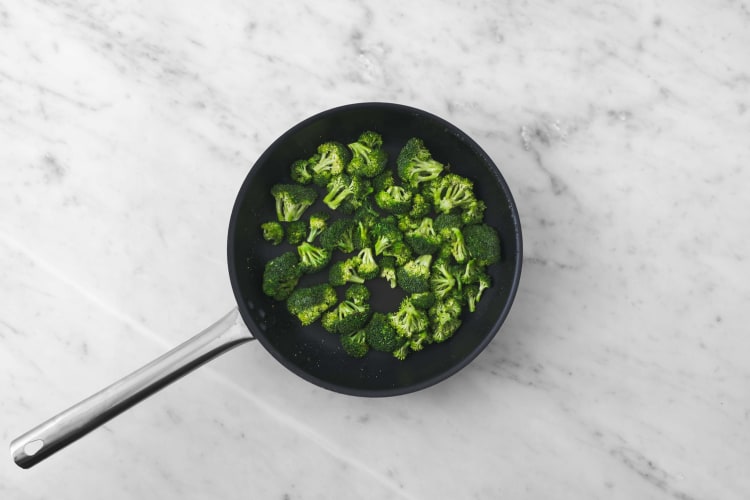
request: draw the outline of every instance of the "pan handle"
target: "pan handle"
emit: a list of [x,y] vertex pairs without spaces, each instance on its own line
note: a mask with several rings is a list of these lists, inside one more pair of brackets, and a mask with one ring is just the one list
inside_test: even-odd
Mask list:
[[237,309],[237,307],[197,335],[158,358],[97,393],[80,402],[20,436],[11,442],[10,448],[13,459],[17,465],[23,468],[31,467],[100,426],[127,409],[215,357],[243,343],[254,339],[242,320]]

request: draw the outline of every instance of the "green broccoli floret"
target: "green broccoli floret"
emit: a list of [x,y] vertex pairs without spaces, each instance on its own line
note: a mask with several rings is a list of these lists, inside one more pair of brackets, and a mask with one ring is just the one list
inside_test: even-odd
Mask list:
[[327,193],[322,201],[333,210],[338,209],[341,204],[348,198],[354,196],[358,191],[360,187],[360,183],[357,177],[343,173],[332,177],[330,181],[327,185]]
[[353,333],[341,335],[340,338],[341,346],[348,355],[355,358],[361,358],[365,356],[369,350],[369,346],[366,341],[366,335],[364,330],[360,330]]
[[320,316],[337,302],[337,296],[333,287],[328,284],[321,284],[308,287],[301,287],[294,290],[287,300],[287,308],[289,312],[297,317],[303,326],[309,325],[318,319]]
[[312,164],[311,168],[313,175],[313,182],[317,185],[322,187],[327,185],[335,176],[342,174],[351,158],[351,153],[344,145],[334,141],[330,141],[319,145],[317,149],[317,153],[308,161]]
[[377,263],[374,258],[373,253],[371,248],[365,246],[357,255],[359,262],[357,268],[357,274],[366,280],[374,278],[378,276],[379,268]]
[[457,263],[464,263],[468,258],[468,252],[462,230],[454,227],[455,228],[451,228],[449,241],[445,244],[450,247],[451,254]]
[[307,242],[312,243],[316,237],[322,233],[327,227],[327,222],[329,218],[329,214],[324,212],[317,212],[319,213],[312,214],[309,219],[309,233],[306,240]]
[[430,287],[429,279],[430,277],[430,265],[432,260],[432,256],[428,254],[422,255],[414,259],[407,262],[402,266],[397,269],[396,274],[398,286],[406,292],[411,294],[429,291]]
[[399,214],[397,220],[398,228],[402,233],[406,233],[414,230],[418,227],[421,222],[421,219],[416,219],[407,214]]
[[461,324],[460,316],[462,307],[454,298],[449,298],[445,300],[436,302],[429,310],[429,316],[431,321],[432,331],[432,337],[435,342],[443,342],[452,336]]
[[464,293],[467,300],[467,305],[470,312],[474,312],[477,304],[480,300],[483,293],[489,287],[491,283],[488,275],[485,274],[478,282],[470,284],[464,288]]
[[297,247],[300,262],[299,266],[303,273],[313,273],[323,269],[329,262],[331,258],[331,251],[326,249],[317,247],[306,241]]
[[349,283],[364,283],[365,280],[357,273],[357,268],[359,264],[359,260],[356,256],[351,258],[336,262],[331,265],[329,272],[329,283],[334,286],[340,286]]
[[360,136],[356,142],[347,144],[352,153],[352,158],[347,167],[347,172],[351,175],[356,175],[371,178],[376,176],[383,172],[387,161],[387,154],[382,148],[382,137],[378,133],[371,131],[365,131]]
[[262,282],[262,289],[265,294],[277,300],[286,300],[291,294],[296,286],[302,274],[299,264],[299,259],[295,253],[290,251],[268,261],[265,265]]
[[369,319],[370,313],[370,307],[368,303],[358,304],[348,300],[344,300],[335,308],[324,313],[321,321],[324,328],[331,333],[346,334],[350,334],[362,329]]
[[298,220],[291,222],[287,223],[286,228],[286,234],[287,242],[293,245],[297,245],[301,243],[306,240],[307,234],[307,229],[308,225],[302,220]]
[[445,241],[450,241],[452,229],[455,228],[461,229],[464,225],[461,218],[460,214],[456,213],[449,213],[447,214],[443,213],[434,218],[433,227],[434,231]]
[[375,193],[385,190],[395,185],[395,179],[391,170],[389,169],[384,171],[372,180],[372,186]]
[[424,195],[420,193],[415,193],[412,197],[412,206],[410,212],[407,214],[411,217],[415,219],[420,219],[429,215],[432,210],[432,206],[428,199]]
[[407,356],[410,351],[410,342],[408,339],[402,343],[398,348],[393,351],[393,356],[398,359],[403,361]]
[[320,236],[320,243],[322,247],[331,250],[337,249],[345,253],[350,253],[354,251],[355,247],[353,241],[354,232],[356,225],[352,219],[345,218],[334,221]]
[[305,210],[315,202],[318,196],[316,190],[308,186],[302,186],[298,184],[276,184],[271,189],[271,193],[275,200],[277,217],[279,221],[291,222],[300,219]]
[[361,205],[355,210],[352,217],[355,222],[362,222],[367,228],[372,228],[377,221],[381,219],[382,215],[374,209],[369,199],[365,199]]
[[429,319],[426,311],[420,309],[415,306],[410,298],[406,297],[401,302],[397,311],[389,314],[389,318],[392,325],[398,334],[403,337],[410,337],[428,329],[429,325]]
[[432,338],[434,342],[438,343],[443,342],[451,337],[458,329],[461,325],[461,320],[457,318],[453,318],[441,323],[434,325],[432,331]]
[[474,283],[478,283],[481,279],[488,280],[490,279],[486,274],[486,270],[484,266],[480,265],[476,259],[470,259],[462,266],[458,266],[453,271],[457,280],[459,281],[461,285],[465,285]]
[[414,306],[420,309],[426,310],[433,306],[436,300],[435,294],[430,291],[425,292],[410,294],[410,298]]
[[410,212],[412,205],[412,193],[400,186],[395,185],[375,193],[375,203],[384,211],[395,214],[404,214]]
[[450,293],[456,285],[456,279],[450,269],[448,262],[444,259],[436,259],[431,269],[430,280],[430,286],[432,291],[438,300],[441,300],[449,296]]
[[379,352],[391,352],[397,348],[400,344],[400,339],[387,314],[379,312],[374,312],[369,322],[365,328],[366,340],[370,347]]
[[357,304],[362,304],[368,302],[371,296],[369,289],[364,284],[358,283],[352,283],[347,289],[345,293],[345,299],[353,302]]
[[303,185],[310,184],[313,180],[313,172],[312,167],[313,165],[310,159],[301,159],[292,163],[290,170],[290,174],[293,181]]
[[438,177],[445,168],[443,164],[433,159],[430,152],[426,147],[421,139],[415,137],[408,140],[400,152],[397,158],[397,171],[400,178],[405,182],[414,187],[423,182],[429,181]]
[[424,217],[418,227],[409,231],[404,236],[405,240],[417,254],[432,254],[437,251],[441,244],[441,239],[434,230],[433,225],[433,220],[428,217]]
[[354,191],[352,195],[347,197],[339,206],[339,210],[347,214],[352,214],[354,213],[365,204],[369,203],[369,196],[373,191],[372,184],[370,180],[366,178],[358,176],[352,176],[353,189]]
[[397,266],[402,266],[411,259],[412,255],[412,249],[405,243],[400,241],[395,243],[390,247],[383,251],[383,255],[388,256],[394,257],[396,261]]
[[469,255],[482,265],[490,265],[499,261],[501,257],[501,252],[500,239],[497,231],[492,227],[486,224],[474,224],[476,225],[466,226],[463,230],[464,238],[467,250]]
[[385,279],[389,284],[391,288],[395,288],[397,286],[396,271],[396,261],[395,257],[389,256],[383,256],[379,262],[380,272],[379,276]]
[[378,220],[372,225],[371,233],[374,240],[373,247],[376,255],[380,255],[395,244],[403,239],[403,234],[399,229],[396,220],[392,217],[386,217]]
[[261,224],[261,228],[264,240],[269,242],[274,245],[278,245],[283,241],[284,237],[284,229],[281,223],[277,221],[269,221]]
[[436,183],[433,189],[433,204],[437,212],[448,213],[455,209],[461,209],[467,207],[476,200],[473,191],[473,183],[468,179],[452,172],[441,177]]
[[371,243],[371,232],[369,226],[365,222],[361,221],[357,221],[355,228],[353,232],[353,241],[355,249],[359,250],[370,247]]
[[467,204],[463,209],[461,213],[461,218],[464,225],[477,224],[482,223],[486,208],[486,204],[482,200],[476,199],[474,201]]
[[423,349],[424,345],[432,343],[432,339],[428,332],[423,331],[413,335],[410,339],[409,346],[411,350],[415,351],[419,351]]

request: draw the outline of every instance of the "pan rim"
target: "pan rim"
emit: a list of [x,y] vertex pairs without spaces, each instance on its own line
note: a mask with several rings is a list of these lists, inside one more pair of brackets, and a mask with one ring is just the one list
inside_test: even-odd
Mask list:
[[[493,339],[508,316],[519,287],[523,260],[523,248],[521,224],[516,202],[506,181],[496,164],[474,139],[450,122],[436,115],[421,109],[399,103],[375,101],[366,101],[337,106],[319,112],[304,119],[285,131],[265,149],[252,165],[241,185],[234,202],[228,227],[227,248],[227,261],[230,281],[237,306],[244,321],[253,335],[273,357],[294,374],[315,385],[337,393],[361,397],[386,397],[402,395],[422,390],[434,385],[454,375],[471,363],[487,346]],[[426,118],[440,124],[449,132],[459,137],[491,170],[507,201],[513,225],[514,246],[517,250],[513,263],[514,270],[508,293],[508,297],[490,330],[475,347],[456,364],[424,380],[406,385],[374,389],[367,389],[345,386],[322,379],[289,363],[285,356],[274,347],[267,339],[261,328],[255,321],[241,291],[236,265],[235,240],[237,233],[237,222],[246,193],[258,172],[257,166],[263,164],[271,153],[291,135],[317,121],[334,114],[352,110],[378,108],[395,111],[412,113]]]

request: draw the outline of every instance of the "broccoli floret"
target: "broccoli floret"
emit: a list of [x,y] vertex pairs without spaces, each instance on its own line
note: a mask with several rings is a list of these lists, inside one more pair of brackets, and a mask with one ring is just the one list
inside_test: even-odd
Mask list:
[[393,351],[393,356],[400,360],[404,360],[407,356],[410,351],[410,342],[408,339],[402,343],[398,348]]
[[444,259],[437,259],[432,266],[430,277],[430,286],[432,291],[438,300],[441,300],[449,296],[450,293],[456,285],[456,279],[451,271],[450,271],[448,262]]
[[344,173],[334,176],[327,185],[327,193],[322,201],[333,210],[338,209],[341,204],[348,198],[354,196],[360,188],[360,182],[356,176],[350,176]]
[[313,173],[311,159],[301,159],[292,163],[290,170],[290,174],[293,181],[303,185],[310,184],[313,180]]
[[418,227],[405,233],[405,240],[417,254],[432,254],[437,251],[441,244],[441,239],[435,232],[433,228],[433,220],[428,217],[424,217]]
[[297,247],[300,262],[299,266],[303,273],[313,273],[323,269],[329,262],[331,258],[331,251],[326,249],[317,247],[306,241]]
[[388,256],[394,257],[396,261],[397,266],[402,266],[411,259],[412,255],[412,249],[405,243],[400,241],[395,243],[390,247],[383,251],[383,255]]
[[436,302],[429,310],[429,316],[431,321],[432,331],[432,337],[435,342],[443,342],[452,336],[461,324],[460,316],[462,307],[454,298],[449,298],[445,300]]
[[395,288],[397,286],[396,271],[396,261],[395,257],[389,256],[383,256],[379,262],[380,272],[379,276],[385,279],[389,284],[391,288]]
[[339,286],[344,285],[347,283],[364,283],[364,279],[357,273],[357,268],[360,260],[356,257],[351,258],[336,262],[330,267],[329,274],[329,283],[334,286]]
[[335,176],[342,174],[351,158],[350,151],[344,145],[334,141],[330,141],[319,145],[317,149],[317,153],[308,161],[312,164],[311,169],[313,173],[313,182],[317,185],[322,187],[327,185]]
[[264,240],[269,242],[274,245],[278,245],[283,241],[284,237],[284,229],[281,223],[277,221],[269,221],[261,224],[261,228]]
[[392,217],[386,217],[376,221],[372,227],[371,231],[374,241],[373,246],[376,255],[380,255],[395,244],[403,239],[403,234],[399,229],[396,220]]
[[489,287],[491,283],[488,276],[486,274],[476,282],[465,287],[464,292],[467,301],[467,305],[470,312],[474,312],[477,304],[480,300],[483,293]]
[[375,192],[383,191],[395,185],[395,180],[393,174],[391,170],[386,170],[379,175],[372,179],[372,185]]
[[423,331],[411,336],[409,346],[413,351],[419,351],[423,349],[424,345],[428,344],[432,342],[432,337],[425,331]]
[[365,199],[361,205],[355,210],[352,217],[355,222],[362,222],[366,227],[371,228],[383,216],[374,209],[369,199]]
[[429,291],[430,287],[429,279],[430,277],[430,265],[432,260],[432,256],[428,254],[422,255],[414,259],[407,262],[402,266],[397,269],[396,273],[398,286],[406,292],[411,294]]
[[425,292],[417,293],[409,295],[414,306],[420,309],[426,310],[433,306],[436,300],[435,294],[430,291]]
[[489,280],[484,266],[480,265],[476,259],[469,259],[464,266],[458,266],[454,271],[456,278],[460,283],[462,285],[477,283],[481,280]]
[[307,234],[307,224],[302,220],[299,220],[287,223],[286,232],[286,236],[288,244],[297,245],[301,243],[306,240]]
[[341,335],[340,338],[341,346],[348,355],[355,358],[361,358],[365,356],[369,350],[369,346],[366,341],[366,335],[364,330],[360,330],[353,333]]
[[370,313],[370,307],[368,303],[358,304],[348,300],[343,300],[339,305],[323,314],[322,320],[322,324],[330,333],[347,334],[353,333],[361,329],[367,323]]
[[357,175],[369,178],[374,177],[382,173],[386,165],[387,159],[387,154],[382,148],[382,137],[378,133],[371,131],[366,131],[361,134],[357,141],[348,145],[353,155],[351,160],[347,166],[347,172],[352,175]]
[[476,199],[464,207],[461,213],[461,218],[464,225],[478,224],[482,222],[486,208],[486,204],[482,200]]
[[436,183],[433,189],[433,204],[437,212],[448,213],[455,209],[461,209],[467,207],[476,200],[473,191],[473,183],[468,179],[453,173],[449,173],[441,177]]
[[420,219],[427,216],[432,210],[432,206],[426,197],[420,193],[415,193],[412,197],[412,206],[410,212],[407,214],[411,217],[415,219]]
[[366,341],[374,350],[381,352],[391,352],[397,348],[400,344],[400,339],[387,314],[375,311],[365,329]]
[[326,229],[329,216],[326,212],[319,212],[318,213],[312,214],[309,219],[309,233],[307,237],[306,241],[312,243],[316,237],[320,234]]
[[371,244],[371,234],[369,226],[363,221],[358,221],[354,229],[353,234],[353,241],[355,249],[362,250],[360,249],[368,248]]
[[411,208],[412,193],[400,186],[395,185],[375,193],[375,203],[384,211],[395,214],[404,214],[409,212]]
[[357,255],[359,262],[357,268],[357,274],[366,280],[374,278],[378,276],[379,268],[377,263],[374,258],[373,253],[371,248],[365,246]]
[[454,227],[450,232],[450,240],[445,244],[450,246],[451,254],[457,263],[464,263],[468,258],[468,252],[462,230]]
[[353,241],[354,232],[356,225],[352,219],[345,218],[334,221],[320,236],[320,243],[322,247],[331,250],[337,249],[345,253],[350,253],[354,251],[355,247]]
[[474,224],[476,225],[466,226],[463,230],[465,244],[469,255],[482,265],[490,265],[499,261],[501,257],[500,239],[496,230],[492,227],[486,224]]
[[397,158],[397,171],[400,178],[405,182],[414,187],[423,182],[429,181],[438,177],[445,168],[443,164],[433,159],[430,152],[426,147],[421,139],[416,137],[408,140],[400,152]]
[[432,333],[432,338],[434,342],[438,343],[443,342],[452,336],[458,329],[461,325],[461,320],[457,318],[453,318],[446,321],[433,326]]
[[463,227],[463,223],[460,214],[454,213],[449,213],[447,214],[443,213],[434,218],[433,227],[434,231],[445,241],[450,241],[452,229],[455,228],[461,229]]
[[333,287],[328,284],[321,284],[308,287],[302,287],[294,290],[287,300],[287,308],[289,312],[297,317],[303,326],[309,325],[318,319],[320,316],[337,302],[337,296]]
[[426,311],[420,309],[415,306],[410,298],[406,297],[401,302],[398,310],[390,314],[389,317],[392,325],[398,334],[403,337],[410,337],[428,329],[429,325],[429,320]]
[[421,222],[421,219],[416,219],[407,214],[398,215],[397,222],[399,230],[403,233],[407,232],[412,231],[418,227]]
[[359,283],[355,283],[350,285],[347,289],[345,293],[345,299],[353,302],[357,304],[362,304],[368,302],[370,298],[371,294],[368,288],[363,284]]
[[299,259],[295,253],[290,251],[268,261],[265,265],[262,282],[262,289],[265,294],[277,300],[285,300],[290,296],[297,284],[302,273],[299,264]]
[[316,190],[308,186],[303,186],[296,184],[276,184],[271,189],[271,193],[275,200],[277,217],[279,221],[291,222],[300,219],[305,210],[315,202],[318,196]]

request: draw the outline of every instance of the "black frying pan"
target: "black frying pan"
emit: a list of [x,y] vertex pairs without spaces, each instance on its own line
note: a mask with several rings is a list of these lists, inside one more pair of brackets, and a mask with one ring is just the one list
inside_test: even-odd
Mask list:
[[[156,391],[216,356],[241,343],[256,339],[281,363],[302,378],[332,391],[358,396],[395,396],[423,389],[454,374],[474,359],[494,337],[508,313],[519,283],[522,259],[522,245],[520,221],[510,190],[494,163],[474,141],[456,127],[441,118],[414,108],[390,103],[360,103],[334,108],[304,120],[277,139],[259,158],[242,184],[231,215],[228,237],[228,267],[237,307],[218,322],[176,348],[117,382],[22,435],[11,443],[12,458],[20,467],[31,467]],[[275,203],[269,192],[272,184],[289,181],[289,166],[295,160],[311,156],[320,143],[330,139],[349,144],[367,129],[381,132],[391,160],[395,159],[401,146],[412,136],[421,137],[436,159],[450,166],[451,170],[474,181],[476,194],[486,203],[485,221],[500,232],[503,260],[489,268],[493,284],[483,295],[474,314],[464,314],[462,327],[445,343],[429,345],[401,362],[389,354],[372,351],[363,359],[350,358],[341,349],[338,337],[323,330],[319,323],[303,328],[287,311],[284,303],[277,302],[262,293],[261,283],[265,263],[290,247],[273,247],[262,240],[260,224],[275,219]],[[371,308],[385,312],[395,309],[402,295],[388,287],[383,280],[371,280],[368,284],[372,292]],[[324,273],[302,277],[302,285],[325,281]]]

